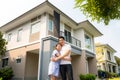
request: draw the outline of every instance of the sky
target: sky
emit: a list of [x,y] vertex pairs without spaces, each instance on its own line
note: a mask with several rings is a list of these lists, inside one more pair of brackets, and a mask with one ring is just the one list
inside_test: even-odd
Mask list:
[[[50,2],[54,5],[59,9],[70,17],[77,22],[81,22],[85,20],[88,20],[104,35],[96,38],[95,37],[95,42],[99,42],[103,44],[108,44],[114,49],[117,51],[115,54],[116,55],[119,57],[120,57],[120,36],[119,38],[120,32],[120,20],[114,20],[110,21],[109,25],[105,26],[103,22],[99,23],[98,23],[95,21],[91,21],[90,17],[89,19],[85,17],[79,9],[75,8],[74,7],[75,3],[74,0],[47,0]],[[35,7],[41,3],[45,1],[46,0],[0,0],[0,26],[2,26],[7,23],[19,16],[26,12]]]

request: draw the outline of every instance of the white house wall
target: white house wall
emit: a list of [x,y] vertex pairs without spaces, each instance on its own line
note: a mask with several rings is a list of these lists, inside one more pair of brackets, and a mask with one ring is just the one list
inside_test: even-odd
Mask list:
[[63,31],[64,33],[64,23],[60,22],[60,31]]
[[45,15],[42,15],[41,20],[40,24],[41,22],[40,29],[40,38],[46,37],[48,30],[47,32],[48,28],[48,24],[47,23],[48,19],[48,15],[46,13],[46,17]]
[[[11,49],[15,48],[21,45],[23,45],[27,43],[28,43],[30,32],[30,22],[26,23],[18,28],[12,30],[6,34],[6,38],[8,38],[8,34],[11,33],[12,33],[11,41],[8,42],[7,48],[8,50]],[[18,42],[17,40],[18,30],[21,29],[22,29],[22,41]],[[24,36],[23,37],[23,35],[24,35]]]
[[[30,22],[25,23],[17,28],[10,31],[5,34],[5,38],[7,41],[8,35],[8,34],[12,33],[11,41],[8,42],[7,49],[8,50],[20,47],[25,45],[30,44],[29,41],[30,34],[31,28],[31,24],[33,24],[29,21]],[[47,22],[46,17],[45,15],[42,15],[40,21],[40,37],[42,38],[46,36],[47,32],[46,30],[47,30],[46,26],[47,28],[46,24],[47,26],[46,22],[47,24],[46,20]],[[18,42],[17,40],[18,30],[19,30],[22,29],[22,40]]]
[[78,30],[74,30],[74,37],[80,40],[81,42],[81,48],[84,49],[85,49],[85,41],[84,34],[84,30],[82,29],[76,29]]

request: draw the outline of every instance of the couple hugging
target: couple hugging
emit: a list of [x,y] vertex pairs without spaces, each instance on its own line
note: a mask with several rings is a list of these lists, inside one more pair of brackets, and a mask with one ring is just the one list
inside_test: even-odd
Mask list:
[[59,70],[60,72],[60,73],[62,80],[67,80],[68,77],[68,80],[73,80],[73,73],[72,68],[70,54],[71,56],[71,46],[68,44],[66,44],[63,36],[60,36],[58,39],[58,43],[56,44],[55,49],[52,54],[51,60],[49,64],[48,73],[48,74],[50,78],[50,80],[57,80],[57,78],[59,75]]

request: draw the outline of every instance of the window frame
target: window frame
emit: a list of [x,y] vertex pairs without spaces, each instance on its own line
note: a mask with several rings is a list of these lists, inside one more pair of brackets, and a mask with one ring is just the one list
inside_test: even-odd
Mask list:
[[22,58],[16,58],[16,63],[19,64],[20,64],[22,60],[20,59]]
[[112,61],[110,60],[112,60],[111,55],[111,53],[108,49],[107,52],[108,60]]
[[40,32],[40,25],[39,26],[39,30],[35,32],[33,32],[33,25],[40,24],[40,22],[41,21],[37,21],[33,23],[31,23],[31,25],[30,34],[34,34],[35,33]]
[[[3,58],[2,61],[2,67],[4,67],[8,66],[9,58]],[[7,63],[6,61],[7,59]]]
[[[86,49],[93,50],[93,49],[92,45],[93,47],[92,43],[93,45],[92,41],[92,37],[87,34],[85,34],[85,47]],[[86,43],[86,39],[88,39],[86,37],[88,37],[90,41],[88,42],[91,44]],[[87,48],[87,46],[88,46],[88,47]]]
[[[22,33],[23,29],[19,29],[17,33],[17,42],[23,41],[22,40]],[[21,30],[21,34],[19,33]]]
[[72,42],[71,36],[71,32],[68,30],[64,29],[64,36],[66,41],[70,43]]
[[[54,24],[53,17],[51,16],[49,16],[48,23],[48,31],[49,31],[53,32],[54,28]],[[50,20],[52,22],[51,29],[50,26]]]
[[11,41],[12,35],[12,33],[9,33],[8,36],[7,40],[8,42]]

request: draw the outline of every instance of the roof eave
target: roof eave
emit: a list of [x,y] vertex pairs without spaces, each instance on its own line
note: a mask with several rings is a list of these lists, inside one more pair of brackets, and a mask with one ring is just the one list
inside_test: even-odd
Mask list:
[[[87,30],[85,31],[87,31],[93,35],[94,37],[98,37],[103,35],[98,29],[87,20],[84,21],[79,23],[78,22],[79,27],[85,29]],[[89,29],[93,30],[95,32],[90,32]],[[83,26],[85,24],[88,26]],[[94,34],[95,33],[97,34]]]
[[[30,10],[24,13],[11,21],[0,27],[0,31],[4,33],[5,32],[8,30],[5,30],[9,28],[7,27],[13,27],[11,26],[15,24],[15,23],[19,23],[18,25],[25,23],[25,22],[30,20],[30,18],[27,19],[26,17],[28,16],[28,18],[31,13],[32,12],[37,9],[43,6],[47,6],[51,7],[60,14],[69,20],[75,25],[77,26],[78,24],[72,19],[60,10],[53,5],[48,1],[46,1],[44,2]],[[22,19],[26,18],[24,22]],[[14,26],[16,27],[17,25]],[[43,13],[44,13],[44,12],[43,11]],[[21,22],[22,23],[20,23],[20,22]]]

